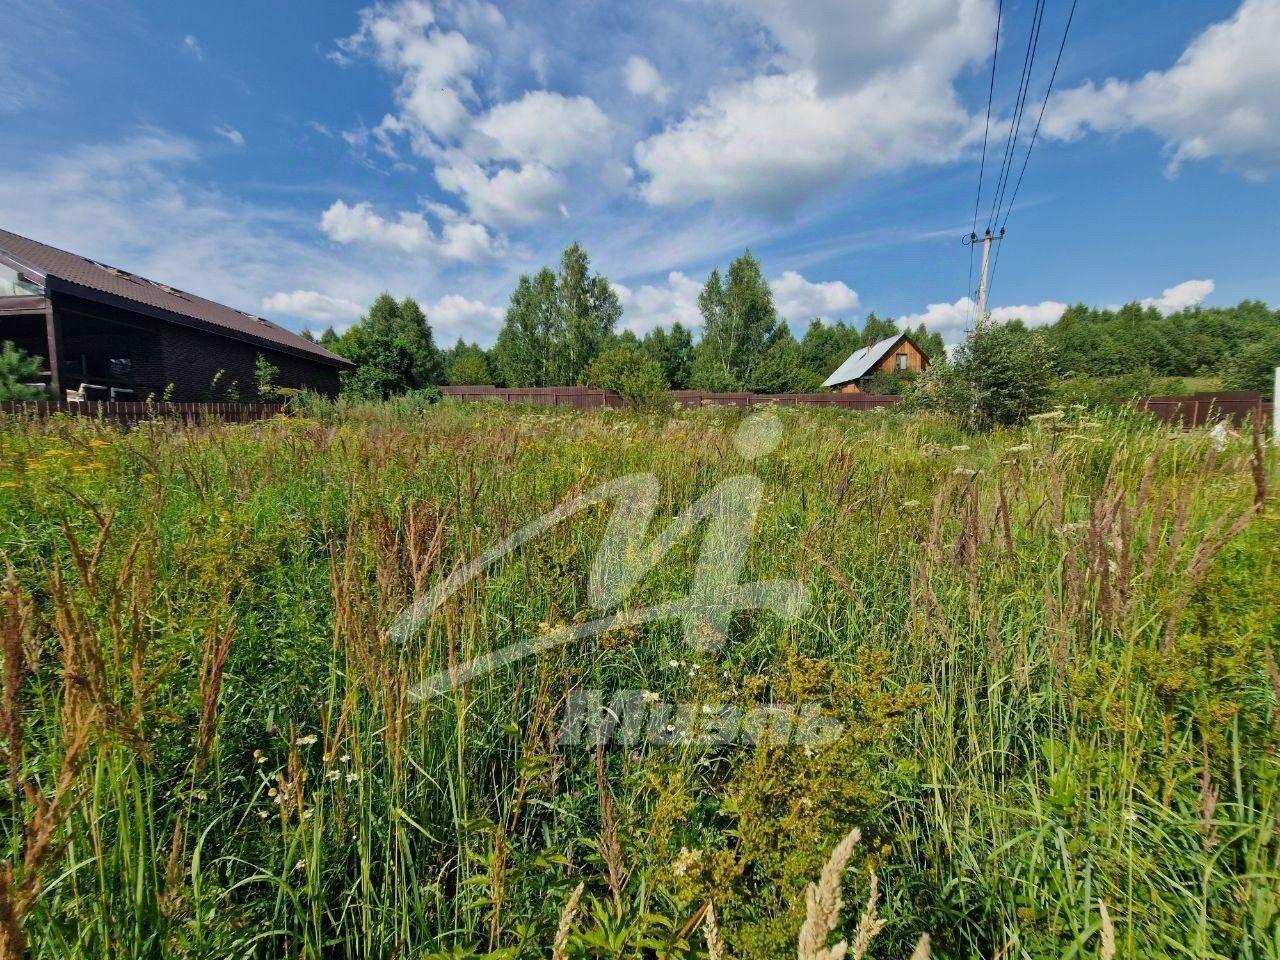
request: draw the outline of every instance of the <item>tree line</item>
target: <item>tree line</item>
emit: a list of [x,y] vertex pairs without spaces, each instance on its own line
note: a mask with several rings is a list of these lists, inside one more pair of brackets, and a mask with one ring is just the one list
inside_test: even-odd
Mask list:
[[[365,317],[342,334],[326,329],[317,342],[356,363],[356,369],[343,374],[343,393],[363,398],[380,398],[441,384],[522,387],[581,385],[604,387],[634,396],[672,389],[774,393],[814,391],[854,350],[906,331],[927,355],[936,360],[946,357],[941,335],[924,327],[902,331],[894,320],[871,313],[860,328],[844,321],[812,320],[799,340],[778,314],[773,295],[757,258],[747,250],[723,271],[713,268],[698,296],[701,324],[698,332],[679,322],[651,329],[642,336],[619,327],[624,311],[614,288],[602,274],[592,272],[589,255],[577,242],[564,251],[557,271],[547,267],[519,278],[495,344],[487,349],[460,339],[452,348],[438,349],[425,313],[414,300],[379,296]],[[880,390],[899,393],[906,380],[900,376],[886,376]]]

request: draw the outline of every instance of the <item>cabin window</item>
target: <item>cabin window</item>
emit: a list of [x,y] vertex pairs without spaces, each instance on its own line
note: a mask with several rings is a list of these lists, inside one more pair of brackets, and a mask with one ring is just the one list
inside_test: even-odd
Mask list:
[[908,354],[904,352],[900,352],[895,355],[895,369],[899,371],[907,370],[908,366]]

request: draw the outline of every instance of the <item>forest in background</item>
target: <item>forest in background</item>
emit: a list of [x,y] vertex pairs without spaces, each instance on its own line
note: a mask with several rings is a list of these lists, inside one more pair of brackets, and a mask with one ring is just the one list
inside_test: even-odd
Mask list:
[[[695,330],[678,322],[639,335],[622,327],[623,307],[607,278],[592,271],[588,253],[576,242],[564,251],[558,271],[548,267],[519,279],[495,344],[488,348],[459,339],[452,347],[438,348],[425,312],[414,300],[380,296],[363,319],[341,334],[326,329],[318,342],[357,362],[357,369],[344,377],[344,391],[360,398],[375,398],[443,384],[512,386],[593,385],[637,394],[660,389],[747,390],[765,393],[813,391],[855,350],[903,331],[936,363],[948,358],[941,333],[922,324],[912,328],[871,311],[861,324],[813,318],[799,338],[780,316],[759,261],[748,251],[709,275],[698,298],[702,325]],[[1002,324],[1012,336],[1034,338],[1058,378],[1084,392],[1181,392],[1190,387],[1160,378],[1196,378],[1196,385],[1268,391],[1280,356],[1280,312],[1255,299],[1229,307],[1191,307],[1168,315],[1135,302],[1114,309],[1075,304],[1053,324],[1029,329],[1019,318]],[[912,374],[880,376],[872,385],[875,392],[900,393],[911,388]]]

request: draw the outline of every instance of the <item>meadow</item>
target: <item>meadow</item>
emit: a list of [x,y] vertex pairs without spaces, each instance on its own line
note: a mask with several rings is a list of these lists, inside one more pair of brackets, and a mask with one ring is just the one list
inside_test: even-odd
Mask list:
[[[0,955],[48,958],[629,957],[839,958],[838,939],[878,957],[908,957],[926,932],[937,957],[1280,957],[1280,515],[1267,487],[1278,457],[1253,437],[1176,431],[1121,409],[1062,411],[1021,428],[968,436],[937,415],[896,411],[780,410],[781,443],[748,463],[733,444],[744,411],[562,412],[444,403],[426,409],[314,406],[303,416],[192,430],[155,422],[127,432],[85,421],[0,423],[4,796],[0,809]],[[764,486],[743,580],[799,579],[812,601],[797,619],[743,611],[716,650],[689,644],[678,621],[628,625],[538,654],[430,697],[414,696],[421,679],[522,639],[591,618],[587,576],[611,512],[605,504],[555,524],[448,597],[408,639],[392,634],[394,616],[460,566],[567,499],[634,472],[658,478],[660,528],[722,480],[748,473]],[[632,743],[560,742],[574,691],[645,691],[644,703],[690,704],[692,734],[670,722]],[[711,705],[804,704],[839,732],[820,743],[702,742],[696,720]],[[688,594],[701,543],[695,530],[623,602],[632,609]]]

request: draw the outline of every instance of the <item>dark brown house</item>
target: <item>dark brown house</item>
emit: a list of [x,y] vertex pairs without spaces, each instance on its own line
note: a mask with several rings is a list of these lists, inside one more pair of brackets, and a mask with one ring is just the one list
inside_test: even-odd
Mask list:
[[830,375],[823,385],[847,393],[864,393],[868,380],[876,374],[898,372],[922,372],[929,364],[929,359],[907,334],[897,334],[856,351]]
[[46,361],[41,385],[52,398],[143,400],[148,398],[196,401],[258,398],[255,365],[259,354],[279,369],[276,386],[314,390],[331,396],[339,390],[339,371],[352,367],[350,362],[269,320],[0,229],[0,341],[11,341],[19,348]]

